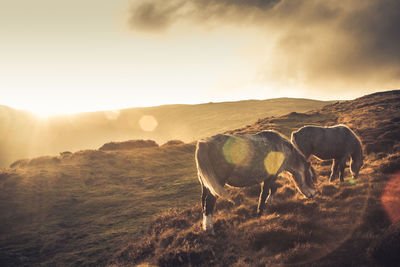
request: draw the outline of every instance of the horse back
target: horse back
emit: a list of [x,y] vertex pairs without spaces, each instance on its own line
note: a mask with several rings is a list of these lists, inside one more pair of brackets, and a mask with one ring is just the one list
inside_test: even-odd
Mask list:
[[210,163],[216,174],[221,180],[221,184],[229,176],[232,171],[232,165],[227,162],[223,152],[223,148],[229,137],[228,135],[219,134],[214,136],[203,139],[198,142],[198,148],[196,154],[200,152],[205,154],[208,158]]
[[344,125],[338,125],[330,127],[306,126],[301,128],[292,134],[292,140],[305,155],[308,156],[312,154],[321,159],[327,159],[347,157],[353,154],[360,146],[360,140],[351,129]]
[[[260,182],[270,175],[266,172],[265,161],[271,150],[275,153],[279,150],[285,159],[289,158],[288,155],[291,155],[293,147],[289,141],[276,132],[270,131],[266,131],[253,135],[224,135],[220,134],[199,141],[207,143],[207,154],[211,164],[216,174],[221,182],[225,182],[233,186],[246,186]],[[277,168],[276,172],[280,172]],[[285,166],[283,161],[282,166]]]

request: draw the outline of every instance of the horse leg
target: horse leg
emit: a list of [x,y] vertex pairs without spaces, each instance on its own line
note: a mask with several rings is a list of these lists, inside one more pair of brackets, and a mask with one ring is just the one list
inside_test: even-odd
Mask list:
[[344,182],[344,172],[346,165],[346,159],[345,157],[341,159],[339,165],[339,174],[340,182]]
[[214,233],[212,221],[212,215],[215,205],[216,201],[216,197],[212,195],[208,189],[206,194],[204,204],[205,202],[205,208],[203,211],[203,229],[207,231],[210,231],[213,235]]
[[270,187],[269,194],[265,202],[266,204],[271,205],[273,200],[273,196],[276,192],[278,187],[277,187],[275,183],[271,184]]
[[202,198],[201,196],[202,209],[203,213],[205,213],[206,199],[207,195],[209,191],[202,183]]
[[264,207],[267,196],[267,195],[271,195],[269,193],[269,185],[268,183],[264,181],[261,185],[261,190],[260,194],[259,199],[257,210],[257,215],[260,216],[262,214]]
[[339,160],[335,159],[333,159],[333,165],[332,163],[330,178],[329,177],[330,182],[333,182],[334,180],[337,176],[337,174],[339,166]]

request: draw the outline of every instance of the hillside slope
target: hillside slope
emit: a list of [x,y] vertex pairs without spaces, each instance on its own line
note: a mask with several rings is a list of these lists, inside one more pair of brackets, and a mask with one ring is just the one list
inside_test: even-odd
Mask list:
[[399,233],[400,180],[400,150],[397,132],[400,127],[400,90],[369,95],[355,100],[332,104],[316,111],[264,118],[231,133],[254,133],[264,129],[276,129],[287,135],[293,130],[305,124],[331,125],[344,122],[362,137],[366,153],[366,160],[358,180],[352,182],[347,175],[344,184],[327,182],[331,162],[312,160],[319,177],[318,187],[321,193],[311,200],[302,199],[291,182],[280,178],[276,200],[259,219],[255,213],[259,186],[242,189],[229,189],[237,205],[218,200],[215,219],[216,238],[201,231],[200,187],[197,178],[194,157],[195,144],[172,141],[158,147],[153,141],[133,141],[107,144],[98,150],[88,150],[17,161],[9,168],[0,170],[0,266],[56,265],[127,266],[143,263],[165,266],[188,265],[235,265],[242,266],[291,264],[298,265],[338,266],[346,264],[361,265],[374,265],[394,260],[392,250],[397,251],[392,239]]
[[[106,142],[133,139],[152,139],[161,144],[172,139],[177,139],[189,142],[224,131],[234,129],[255,121],[260,118],[273,115],[281,115],[293,111],[302,112],[321,107],[330,102],[305,99],[279,98],[280,99],[258,100],[201,104],[195,105],[170,105],[142,108],[135,108],[111,111],[92,112],[52,117],[45,119],[37,118],[28,113],[0,106],[0,167],[4,167],[16,160],[22,158],[45,155],[55,155],[64,150],[72,151],[97,148]],[[146,126],[146,119],[141,123],[142,118],[149,119]]]
[[[131,141],[128,147],[138,143],[138,147],[120,150],[105,149],[99,150],[86,150],[73,153],[65,152],[58,156],[52,157],[48,156],[18,161],[12,164],[12,168],[0,170],[0,266],[40,265],[95,265],[106,261],[130,239],[136,237],[154,215],[172,206],[189,207],[197,201],[191,196],[199,194],[194,161],[194,144],[182,144],[178,142],[157,147],[151,142],[144,146],[142,141]],[[181,195],[182,190],[187,194]]]
[[217,201],[217,212],[214,219],[216,235],[212,236],[202,231],[200,205],[189,209],[164,214],[151,224],[141,241],[134,241],[115,256],[114,265],[121,266],[142,263],[156,264],[162,266],[198,265],[205,266],[272,266],[283,265],[306,266],[396,266],[400,260],[399,254],[400,226],[400,145],[399,139],[400,119],[400,90],[369,95],[355,100],[329,105],[319,110],[305,113],[293,113],[279,117],[262,119],[256,123],[231,132],[234,133],[253,133],[266,129],[275,129],[289,135],[292,130],[307,124],[330,125],[341,123],[347,124],[359,134],[364,143],[365,155],[365,162],[358,180],[352,180],[347,173],[344,183],[326,181],[330,171],[330,162],[311,159],[319,176],[318,186],[320,193],[311,200],[301,198],[292,183],[284,179],[278,181],[279,188],[274,202],[268,209],[268,213],[258,218],[255,213],[259,191],[259,186],[243,189],[230,189],[232,196],[238,204],[234,206],[222,200]]

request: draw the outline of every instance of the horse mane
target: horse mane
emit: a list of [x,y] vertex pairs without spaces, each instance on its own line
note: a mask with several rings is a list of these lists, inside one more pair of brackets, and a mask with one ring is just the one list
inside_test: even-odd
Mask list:
[[[195,159],[199,176],[200,182],[210,191],[212,195],[220,197],[234,203],[234,202],[226,191],[223,187],[218,181],[216,177],[215,172],[210,161],[208,157],[208,150],[209,148],[208,143],[201,140],[199,140],[196,147]],[[218,137],[222,137],[222,135],[218,135]]]
[[297,158],[302,160],[303,162],[307,162],[307,159],[306,159],[304,154],[294,145],[292,143],[288,138],[279,132],[274,130],[264,130],[254,135],[264,136],[268,136],[270,138],[275,138],[279,137],[280,138],[279,141],[283,141],[283,142],[291,151],[294,156],[295,154]]

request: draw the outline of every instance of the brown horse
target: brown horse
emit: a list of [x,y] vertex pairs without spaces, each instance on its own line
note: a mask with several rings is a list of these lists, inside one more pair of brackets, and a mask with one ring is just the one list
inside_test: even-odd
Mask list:
[[344,125],[337,125],[329,127],[309,126],[305,126],[292,133],[291,141],[308,159],[310,155],[314,155],[318,158],[324,160],[333,159],[332,169],[330,176],[330,181],[333,181],[339,173],[340,181],[344,181],[344,171],[347,159],[351,157],[350,169],[354,178],[357,178],[361,167],[363,163],[363,154],[361,141],[357,135],[348,127]]
[[266,131],[253,135],[224,135],[220,134],[197,142],[196,155],[196,160],[198,175],[202,188],[203,229],[213,231],[212,219],[212,215],[217,196],[232,201],[224,188],[225,184],[236,187],[244,187],[261,183],[261,192],[257,208],[258,214],[262,213],[266,199],[271,199],[272,195],[276,190],[274,183],[280,173],[285,172],[289,172],[292,176],[298,189],[307,197],[312,198],[316,192],[314,185],[316,178],[314,170],[304,157],[285,137],[274,131]]

